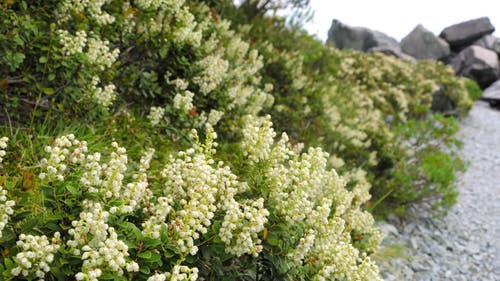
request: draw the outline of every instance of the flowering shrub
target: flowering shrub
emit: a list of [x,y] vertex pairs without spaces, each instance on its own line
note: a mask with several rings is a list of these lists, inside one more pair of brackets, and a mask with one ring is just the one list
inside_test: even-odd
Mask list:
[[[249,146],[256,136],[244,133],[240,142],[242,167],[238,176],[225,162],[215,160],[218,145],[216,133],[210,124],[206,124],[205,141],[201,142],[196,131],[191,132],[192,147],[168,156],[152,170],[151,163],[157,157],[153,149],[146,149],[137,163],[129,159],[126,149],[113,142],[101,152],[90,150],[86,141],[80,141],[72,134],[55,138],[44,150],[46,157],[40,160],[39,180],[29,196],[35,201],[31,202],[18,198],[17,192],[10,190],[18,202],[2,200],[4,207],[3,226],[9,233],[0,243],[1,247],[12,247],[11,254],[2,257],[2,276],[8,280],[14,278],[46,278],[88,280],[118,279],[151,280],[195,280],[199,277],[212,279],[219,275],[217,269],[205,269],[204,264],[220,256],[247,269],[248,265],[267,257],[270,251],[281,260],[281,266],[275,269],[287,274],[289,279],[302,276],[316,280],[343,279],[378,280],[378,270],[368,256],[376,249],[381,237],[371,215],[359,209],[368,198],[366,185],[356,185],[351,192],[345,189],[347,181],[326,167],[328,155],[317,147],[302,153],[302,146],[291,146],[285,133],[278,142],[274,141],[275,133],[269,118],[247,115],[241,132],[261,132],[257,137],[266,146]],[[34,217],[37,227],[17,227],[32,223],[24,214],[27,209],[39,209],[51,216]],[[225,273],[236,278],[243,271],[234,269]],[[36,236],[38,230],[53,237],[51,241],[46,235]],[[15,174],[7,177],[7,183],[15,180]],[[263,177],[259,183],[254,180],[256,176]]]
[[[384,56],[341,52],[283,26],[280,19],[256,16],[251,22],[236,12],[232,23],[223,7],[236,11],[231,1],[161,0],[122,1],[112,0],[53,0],[36,2],[8,1],[0,5],[0,105],[0,133],[12,139],[7,150],[7,138],[0,138],[0,272],[2,279],[93,280],[360,280],[380,280],[377,268],[370,258],[382,238],[368,209],[384,205],[397,210],[406,203],[433,196],[454,200],[451,185],[459,158],[442,148],[457,145],[453,135],[456,125],[440,116],[428,118],[436,91],[457,106],[460,115],[472,105],[465,89],[474,86],[454,78],[449,68],[428,62],[412,64]],[[443,174],[434,171],[447,162]]]
[[[442,177],[432,179],[418,172],[424,159],[435,159],[438,154],[449,155],[450,165],[446,172],[451,179],[462,166],[459,158],[451,153],[459,142],[453,138],[456,128],[451,120],[440,122],[446,129],[436,131],[435,138],[453,139],[434,149],[423,150],[405,167],[399,164],[402,159],[406,159],[412,149],[405,144],[415,137],[424,137],[436,119],[430,117],[437,109],[442,110],[442,114],[462,116],[468,112],[476,95],[471,95],[471,81],[454,76],[452,69],[440,63],[430,62],[409,62],[381,54],[365,54],[352,51],[340,51],[331,46],[324,46],[300,31],[287,28],[281,19],[271,18],[258,18],[250,21],[251,30],[241,27],[256,43],[265,63],[262,70],[265,82],[273,84],[275,101],[270,111],[263,110],[270,113],[278,130],[288,132],[293,141],[302,142],[309,146],[320,146],[331,155],[329,163],[342,174],[363,171],[362,181],[372,185],[373,201],[367,202],[367,207],[383,214],[396,208],[403,209],[406,204],[431,197],[449,207],[452,182]],[[401,128],[412,122],[426,123],[426,130],[401,135]],[[443,189],[434,189],[435,192],[424,192],[422,186],[434,186],[434,180],[439,180]],[[232,19],[246,25],[245,19],[239,14]],[[444,100],[447,108],[439,108],[439,100]],[[438,162],[428,161],[428,165],[439,167]]]

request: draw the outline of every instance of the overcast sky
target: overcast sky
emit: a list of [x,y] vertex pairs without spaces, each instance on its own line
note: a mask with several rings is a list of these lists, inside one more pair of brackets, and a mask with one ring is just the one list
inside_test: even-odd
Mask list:
[[[316,34],[319,39],[325,41],[327,37],[327,32],[331,25],[332,19],[337,19],[348,25],[355,26],[362,26],[381,31],[399,40],[404,37],[419,23],[437,35],[446,27],[456,23],[480,17],[488,16],[495,27],[500,30],[500,0],[414,0],[410,1],[400,0],[310,0],[310,4],[315,13],[313,21],[305,26],[309,33]],[[495,31],[495,35],[500,37],[500,31]]]

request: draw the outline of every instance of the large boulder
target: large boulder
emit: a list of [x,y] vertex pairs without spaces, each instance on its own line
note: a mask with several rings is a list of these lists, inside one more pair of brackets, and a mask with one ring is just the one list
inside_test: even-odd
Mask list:
[[500,80],[498,80],[487,88],[488,89],[485,89],[481,97],[481,99],[487,101],[491,106],[498,107],[500,106]]
[[489,49],[496,52],[498,54],[500,54],[500,38],[498,38],[492,35],[485,35],[473,43],[473,45],[475,45],[483,47],[487,49]]
[[447,42],[440,38],[435,35],[430,31],[423,26],[419,24],[405,37],[402,40],[400,45],[403,52],[415,58],[420,60],[429,59],[437,60],[442,59],[450,55],[450,48]]
[[403,53],[397,40],[379,31],[373,30],[363,27],[352,27],[342,23],[338,20],[334,19],[331,27],[328,32],[328,37],[327,42],[334,43],[335,46],[340,49],[353,49],[359,51],[372,53],[377,52],[395,56],[403,59],[412,60],[413,58]]
[[450,26],[446,28],[441,32],[439,36],[448,42],[452,49],[459,49],[469,45],[486,34],[490,34],[494,32],[495,28],[487,17],[483,17],[481,18],[475,19],[464,22]]
[[398,45],[397,40],[381,32],[362,27],[352,27],[342,23],[338,20],[334,19],[328,33],[328,37],[327,42],[333,42],[338,49],[352,49],[365,52],[374,47],[383,46],[389,46]]
[[470,78],[476,81],[481,88],[484,89],[499,78],[500,70],[498,56],[495,52],[479,46],[469,46],[460,52],[457,56],[452,59],[450,63],[456,74]]

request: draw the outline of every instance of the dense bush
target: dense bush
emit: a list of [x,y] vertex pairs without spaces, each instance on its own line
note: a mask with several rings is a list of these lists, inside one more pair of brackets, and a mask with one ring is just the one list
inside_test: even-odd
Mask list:
[[[388,206],[394,208],[433,196],[451,203],[455,192],[451,186],[459,161],[447,148],[455,144],[456,123],[438,115],[429,118],[433,92],[439,90],[465,113],[471,105],[463,81],[455,78],[447,67],[431,63],[412,64],[384,56],[342,52],[320,43],[301,31],[285,28],[281,19],[258,14],[249,19],[229,1],[187,1],[169,0],[103,1],[56,0],[52,1],[4,1],[0,6],[0,75],[2,111],[0,115],[0,142],[0,215],[0,271],[3,279],[101,280],[379,280],[378,269],[370,258],[382,238],[367,207]],[[371,202],[370,187],[376,196]]]
[[[320,146],[331,154],[330,164],[342,173],[362,172],[372,185],[373,200],[369,204],[372,210],[382,215],[395,210],[404,210],[407,204],[432,198],[436,206],[450,206],[454,200],[453,181],[449,181],[462,167],[461,161],[453,152],[461,143],[453,137],[458,129],[452,118],[433,117],[438,99],[451,107],[437,114],[464,116],[472,105],[472,101],[478,97],[476,84],[471,80],[455,77],[452,69],[440,63],[427,61],[409,62],[381,54],[370,55],[352,51],[338,51],[332,46],[324,46],[302,31],[287,28],[282,19],[269,17],[251,21],[252,29],[246,34],[257,42],[265,61],[263,78],[274,85],[275,102],[270,112],[278,129],[289,132],[292,138],[307,145]],[[446,177],[430,177],[421,172],[422,164],[436,168],[442,167],[440,161],[429,161],[438,157],[446,154],[450,161]],[[432,136],[440,145],[429,144],[429,149],[420,149],[417,154],[409,143],[415,138],[421,138],[428,135],[428,130],[433,131]],[[415,121],[426,129],[416,131],[411,129]],[[433,130],[437,123],[445,129]],[[401,128],[407,128],[409,132],[403,133]],[[412,158],[405,166],[400,164]]]

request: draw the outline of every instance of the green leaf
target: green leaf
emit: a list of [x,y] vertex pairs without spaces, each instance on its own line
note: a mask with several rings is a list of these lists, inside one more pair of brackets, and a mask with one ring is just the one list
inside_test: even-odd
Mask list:
[[79,194],[79,193],[78,189],[71,185],[67,185],[65,186],[67,191],[71,193],[70,194],[74,196],[78,196]]
[[142,252],[137,255],[138,257],[142,259],[149,260],[152,256],[152,252],[150,251],[144,251],[146,252]]
[[21,232],[24,233],[28,233],[32,231],[34,227],[38,225],[39,221],[39,219],[37,216],[36,218],[32,218],[27,220],[21,227]]
[[164,257],[167,258],[171,258],[175,255],[175,251],[174,253],[173,251],[168,249],[164,249],[163,254]]
[[47,87],[43,87],[42,89],[43,93],[48,94],[46,95],[50,95],[54,94],[55,90],[53,88]]
[[66,274],[65,274],[56,266],[52,266],[50,270],[51,273],[59,280],[66,280],[67,278]]
[[161,255],[155,252],[151,251],[144,251],[146,252],[142,252],[137,255],[139,258],[149,263],[157,263],[162,264],[161,257]]
[[272,246],[277,246],[275,247],[279,246],[280,242],[280,241],[276,235],[270,234],[267,239],[268,240],[266,240],[268,244]]
[[5,258],[4,263],[6,267],[7,270],[11,270],[12,269],[16,266],[13,261],[9,258]]
[[123,276],[119,276],[115,273],[105,273],[101,275],[99,279],[102,280],[118,280],[116,281],[125,280],[123,281],[128,280]]
[[162,242],[167,242],[169,240],[168,237],[168,230],[165,224],[162,224],[161,228],[160,229],[160,238]]
[[47,63],[48,62],[48,58],[44,56],[43,56],[39,58],[39,62],[43,64]]
[[141,273],[149,275],[151,272],[150,268],[148,266],[142,265],[141,265],[139,270]]
[[142,240],[143,236],[141,230],[134,224],[126,221],[124,222],[119,223],[120,228],[122,228],[126,233],[127,237],[132,238],[133,238],[134,241],[138,241]]
[[145,238],[144,240],[143,247],[146,248],[155,248],[160,245],[161,245],[161,241],[159,239]]
[[50,74],[49,74],[47,79],[49,80],[47,81],[53,81],[56,77],[56,75],[52,73]]

